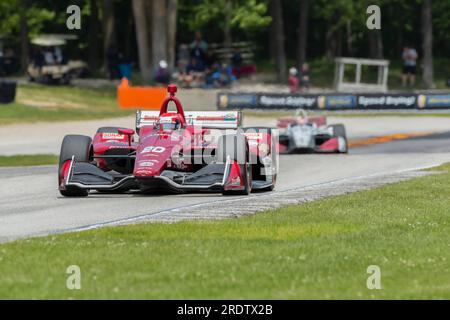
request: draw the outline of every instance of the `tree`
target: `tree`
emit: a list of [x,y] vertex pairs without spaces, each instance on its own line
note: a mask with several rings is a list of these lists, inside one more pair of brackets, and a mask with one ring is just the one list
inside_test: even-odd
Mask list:
[[90,31],[88,35],[88,63],[91,69],[99,68],[99,63],[100,55],[99,57],[100,48],[99,44],[100,24],[99,19],[98,0],[90,0],[89,5],[90,5],[89,26]]
[[108,50],[112,47],[116,47],[115,26],[114,3],[112,0],[103,0],[102,5],[102,13],[103,35],[103,49],[105,61],[106,64],[106,58]]
[[223,41],[226,46],[230,45],[232,41],[232,32],[233,28],[239,28],[239,30],[250,33],[262,30],[271,23],[271,17],[266,15],[267,9],[266,1],[260,2],[256,0],[203,0],[194,8],[195,15],[194,19],[190,25],[191,30],[197,30],[206,25],[212,21],[219,26],[223,33]]
[[146,17],[146,13],[145,0],[132,0],[133,14],[134,14],[136,33],[137,46],[138,48],[139,64],[142,78],[145,83],[150,83],[152,76],[152,70],[150,58],[149,40]]
[[276,56],[277,80],[281,82],[285,82],[287,78],[287,72],[286,57],[284,45],[284,27],[283,14],[282,9],[281,0],[272,0],[270,7],[270,13],[272,17],[272,21],[274,30],[274,34],[275,38],[270,40],[275,42],[276,50]]
[[27,17],[27,10],[29,4],[27,0],[20,0],[20,28],[21,50],[21,60],[20,58],[22,72],[26,70],[30,53],[29,50],[29,29]]
[[156,66],[157,63],[162,60],[167,60],[168,56],[167,55],[167,15],[166,0],[153,0],[151,8],[151,35],[152,47],[151,45],[152,56],[151,54],[152,60],[151,61],[153,66]]
[[432,0],[423,0],[422,7],[422,33],[423,39],[422,43],[423,59],[423,73],[422,77],[426,88],[431,89],[435,87],[434,83],[433,66],[433,39],[432,16]]
[[306,49],[308,33],[308,18],[309,4],[309,0],[300,0],[300,6],[299,4],[300,9],[299,16],[298,38],[297,57],[297,63],[299,70],[302,65],[306,60]]
[[167,58],[169,67],[173,70],[175,66],[176,50],[176,44],[177,22],[177,0],[168,0],[167,9]]

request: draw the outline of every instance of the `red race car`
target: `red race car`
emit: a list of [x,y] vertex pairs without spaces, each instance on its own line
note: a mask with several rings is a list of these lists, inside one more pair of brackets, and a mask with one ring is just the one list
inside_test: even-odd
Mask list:
[[[269,128],[240,128],[242,117],[239,111],[215,112],[185,112],[180,102],[175,96],[178,87],[171,84],[168,88],[169,95],[164,101],[159,111],[137,111],[136,130],[132,129],[109,127],[99,128],[93,139],[87,136],[75,135],[66,135],[62,143],[59,165],[59,189],[62,196],[75,197],[87,196],[91,190],[102,192],[124,192],[136,190],[145,193],[220,192],[224,194],[246,195],[255,190],[274,190],[277,174],[278,153],[276,146],[276,134]],[[167,110],[172,102],[175,106],[176,111]]]

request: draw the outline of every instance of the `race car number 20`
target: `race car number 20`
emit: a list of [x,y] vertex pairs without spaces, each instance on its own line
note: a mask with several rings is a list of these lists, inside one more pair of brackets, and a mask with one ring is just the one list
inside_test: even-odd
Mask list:
[[143,149],[141,153],[162,153],[166,150],[165,149],[164,147],[156,146],[148,146]]

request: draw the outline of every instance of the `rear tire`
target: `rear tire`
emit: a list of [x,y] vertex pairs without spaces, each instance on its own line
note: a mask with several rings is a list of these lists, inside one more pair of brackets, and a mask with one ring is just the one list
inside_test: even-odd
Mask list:
[[[74,155],[75,162],[90,162],[92,159],[92,140],[89,136],[75,135],[68,135],[64,137],[61,148],[59,163],[59,182],[62,178],[62,172],[63,166],[66,161],[71,160]],[[88,195],[88,190],[71,187],[64,190],[60,190],[61,195],[68,197],[84,197]]]

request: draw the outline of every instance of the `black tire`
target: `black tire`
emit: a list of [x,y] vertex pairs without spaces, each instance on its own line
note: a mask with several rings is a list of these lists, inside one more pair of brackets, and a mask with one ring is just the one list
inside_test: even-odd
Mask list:
[[[274,129],[270,127],[247,127],[242,129],[245,132],[252,131],[257,133],[262,132],[268,132],[272,137],[271,145],[272,149],[271,151],[274,156],[273,160],[275,168],[277,166],[276,161],[276,157],[273,153],[276,147],[276,139],[273,132]],[[275,182],[277,178],[277,173],[272,176],[273,183],[268,187],[263,189],[259,189],[258,191],[273,191],[275,187]],[[283,143],[287,145],[289,142],[289,137],[281,135],[279,135],[278,138],[279,143]],[[282,140],[285,138],[285,141]]]
[[[75,135],[66,135],[63,140],[60,153],[59,166],[59,182],[61,178],[61,170],[63,165],[67,160],[71,160],[73,155],[76,162],[90,162],[92,158],[92,140],[89,136]],[[68,197],[83,197],[88,195],[88,191],[83,189],[73,188],[68,188],[65,190],[60,190],[61,195]]]
[[348,143],[345,126],[341,124],[336,124],[334,125],[330,125],[331,128],[333,128],[333,137],[337,137],[338,138],[340,137],[344,138],[346,146],[344,151],[338,151],[338,153],[348,153]]
[[347,139],[346,130],[344,125],[340,124],[337,124],[333,125],[328,126],[332,128],[333,128],[333,136],[336,137],[345,137],[343,138]]
[[249,150],[248,143],[244,135],[239,133],[234,135],[225,135],[220,137],[218,142],[218,146],[216,154],[219,162],[226,163],[227,158],[230,157],[230,159],[238,161],[240,168],[243,173],[244,179],[244,184],[245,188],[243,190],[239,190],[223,191],[223,195],[248,195],[251,193],[252,177],[252,171],[250,167],[249,160]]

